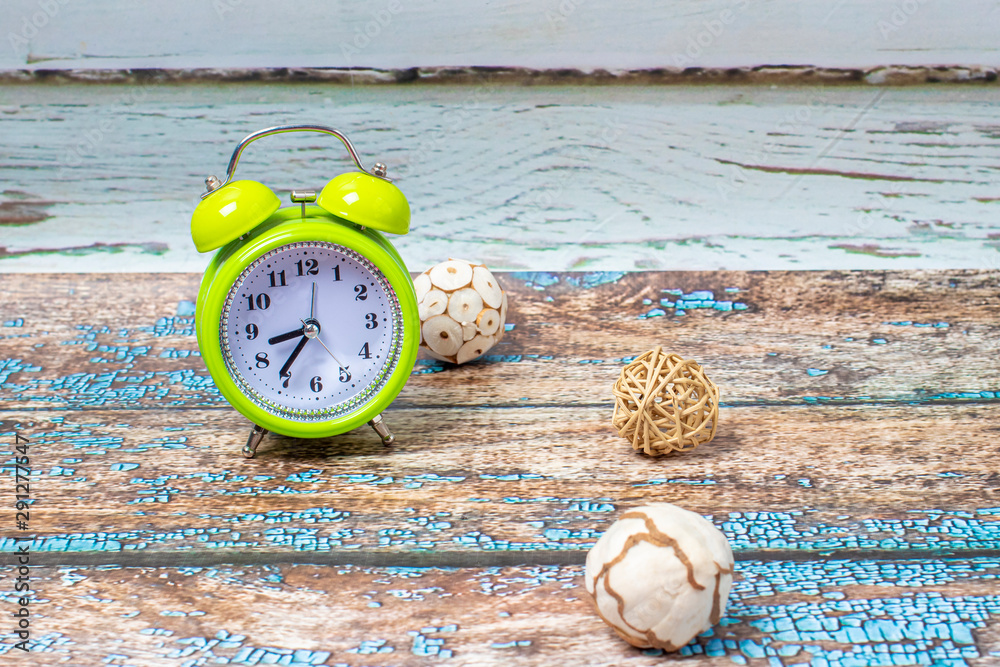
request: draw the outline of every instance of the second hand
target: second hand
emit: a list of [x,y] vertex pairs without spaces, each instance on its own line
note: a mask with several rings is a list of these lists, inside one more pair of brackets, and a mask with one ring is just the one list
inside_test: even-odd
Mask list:
[[[319,339],[318,330],[312,338],[318,341],[320,344],[330,355],[333,358],[340,368],[347,370],[348,369],[345,365],[341,363],[333,353],[320,338]],[[306,327],[306,323],[303,319],[303,326]],[[307,336],[311,331],[307,330]]]

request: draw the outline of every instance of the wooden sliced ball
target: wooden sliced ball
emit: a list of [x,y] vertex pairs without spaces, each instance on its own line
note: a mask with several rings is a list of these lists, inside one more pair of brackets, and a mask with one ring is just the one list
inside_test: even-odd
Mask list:
[[473,266],[469,263],[462,260],[449,260],[433,267],[427,272],[433,285],[438,288],[448,292],[467,286],[471,283],[473,275]]
[[466,363],[483,355],[503,338],[507,307],[507,296],[494,276],[486,266],[474,264],[464,260],[450,259],[427,270],[414,280],[421,326],[421,348],[434,358],[458,364]]
[[463,345],[456,354],[456,363],[461,364],[479,357],[496,344],[496,336],[485,336],[479,335]]
[[424,322],[421,328],[422,338],[427,347],[436,353],[446,357],[457,353],[462,346],[464,339],[462,326],[447,315],[435,315]]
[[474,288],[461,288],[452,293],[448,299],[448,315],[457,322],[464,323],[474,322],[483,310],[483,298]]
[[476,320],[476,325],[483,335],[491,335],[497,332],[499,328],[501,319],[499,312],[491,308],[487,308],[482,310]]
[[734,557],[725,535],[700,515],[668,503],[658,503],[627,511],[601,536],[586,558],[585,584],[594,601],[598,614],[624,640],[637,647],[675,651],[718,622],[724,614],[734,572]]
[[503,292],[492,273],[484,266],[478,266],[473,268],[473,287],[482,297],[485,304],[491,308],[497,308],[500,306]]
[[443,314],[448,304],[448,297],[446,293],[436,289],[431,289],[425,293],[424,298],[418,302],[418,314],[421,320],[424,321],[436,315]]

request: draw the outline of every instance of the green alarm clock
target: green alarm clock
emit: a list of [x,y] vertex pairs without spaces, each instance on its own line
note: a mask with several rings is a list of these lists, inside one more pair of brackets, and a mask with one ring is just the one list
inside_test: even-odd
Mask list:
[[[251,459],[268,431],[300,438],[320,438],[346,432],[368,422],[387,446],[395,440],[380,413],[397,397],[414,367],[420,336],[417,302],[412,281],[401,256],[382,233],[407,234],[411,213],[404,194],[386,177],[386,167],[379,163],[368,173],[349,139],[333,128],[316,125],[289,125],[262,129],[243,138],[232,155],[224,183],[214,176],[206,178],[207,191],[192,215],[191,235],[198,252],[217,251],[203,276],[196,305],[196,333],[202,357],[223,398],[254,424],[242,455]],[[282,208],[278,196],[260,182],[232,179],[242,152],[253,141],[277,133],[313,131],[339,138],[359,170],[338,175],[319,192],[292,190],[290,206]]]

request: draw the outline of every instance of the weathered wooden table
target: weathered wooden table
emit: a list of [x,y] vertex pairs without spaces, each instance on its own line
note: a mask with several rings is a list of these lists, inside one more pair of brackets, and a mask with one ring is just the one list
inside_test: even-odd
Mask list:
[[[460,368],[422,359],[388,415],[399,444],[385,450],[367,428],[318,442],[268,436],[253,461],[239,455],[249,424],[219,397],[198,355],[191,317],[199,276],[192,274],[3,275],[0,297],[0,440],[6,468],[0,548],[9,553],[15,545],[12,451],[15,432],[31,440],[32,655],[13,650],[11,616],[1,626],[0,655],[13,664],[204,665],[653,664],[684,658],[630,648],[597,619],[584,588],[582,564],[590,544],[627,508],[654,501],[673,502],[707,516],[729,537],[737,557],[736,583],[723,622],[680,651],[709,664],[789,665],[994,664],[1000,661],[1000,477],[998,470],[998,275],[992,272],[632,273],[500,273],[511,297],[510,332],[489,358]],[[717,439],[686,455],[653,459],[636,453],[610,428],[611,385],[627,359],[657,344],[702,362],[723,396]],[[0,584],[5,601],[12,601],[12,567],[5,566]]]

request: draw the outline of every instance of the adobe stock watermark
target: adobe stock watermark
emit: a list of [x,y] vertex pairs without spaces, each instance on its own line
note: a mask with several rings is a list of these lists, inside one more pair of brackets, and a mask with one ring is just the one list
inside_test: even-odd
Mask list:
[[[767,165],[771,156],[782,146],[777,140],[769,138],[759,148],[744,155],[739,159],[721,161],[727,168],[727,174],[722,182],[717,183],[717,192],[722,201],[728,202],[730,194],[736,193],[752,180],[753,173],[743,165]],[[811,94],[807,101],[789,110],[775,126],[767,133],[769,137],[773,135],[792,135],[802,132],[812,122],[815,108],[828,102],[828,94],[822,89],[817,93]]]
[[883,39],[887,41],[893,33],[897,32],[906,26],[914,15],[918,12],[922,5],[926,4],[930,0],[902,0],[902,2],[898,3],[887,17],[877,21],[876,25]]
[[[1000,271],[1000,246],[988,243],[984,245],[988,251],[982,256],[981,269],[996,272]],[[991,248],[994,252],[988,252]]]
[[[905,182],[897,187],[894,192],[888,193],[881,192],[875,193],[877,200],[859,209],[857,218],[847,227],[847,232],[855,236],[866,233],[878,223],[872,213],[880,210],[884,216],[889,216],[905,197],[918,195],[922,193],[914,192]],[[923,147],[928,151],[921,156],[921,163],[909,176],[913,181],[934,180],[928,173],[936,158],[946,158],[955,148],[954,144],[946,143],[933,143],[925,142]]]
[[597,159],[596,152],[609,150],[613,148],[614,143],[627,131],[627,127],[617,116],[606,121],[601,129],[594,135],[601,140],[595,144],[585,145],[579,150],[571,150],[564,156],[567,160],[566,164],[572,164],[576,168],[562,169],[558,172],[562,175],[551,187],[544,190],[535,189],[527,205],[534,212],[525,217],[527,221],[544,222],[544,214],[546,210],[562,199],[568,186],[578,178],[576,170],[588,166]]
[[[907,183],[903,182],[890,193],[879,192],[874,194],[877,201],[871,202],[858,210],[858,214],[855,220],[847,226],[847,232],[853,236],[857,236],[868,232],[879,222],[872,213],[879,211],[884,218],[891,215],[904,199],[909,196],[917,196],[923,193],[913,191]],[[934,158],[945,158],[954,148],[954,144],[946,143],[928,143],[923,147],[928,150],[922,157],[922,163],[908,176],[912,181],[933,180],[927,173]]]
[[[82,165],[87,158],[93,156],[100,147],[117,131],[121,121],[121,113],[116,111],[109,117],[104,118],[80,132],[76,141],[66,149],[66,155],[59,168],[73,168]],[[113,108],[119,106],[130,107],[145,100],[153,86],[149,84],[131,86],[115,99]]]
[[20,25],[16,24],[19,29],[18,33],[13,31],[8,33],[8,38],[15,57],[20,57],[23,53],[26,57],[30,50],[30,41],[36,37],[40,31],[46,28],[54,18],[58,16],[64,6],[68,5],[73,0],[39,0],[36,6],[38,10],[21,17]]
[[553,28],[557,27],[561,24],[565,24],[568,20],[586,0],[560,0],[555,12],[550,9],[546,11],[546,19]]
[[225,15],[234,11],[244,4],[244,0],[213,0],[213,7],[217,14],[220,20],[225,18]]
[[393,179],[405,178],[416,173],[421,164],[427,161],[432,154],[444,149],[457,133],[475,125],[473,121],[476,117],[474,112],[486,108],[485,101],[496,98],[496,87],[490,84],[476,85],[460,104],[443,110],[440,126],[433,131],[422,133],[416,145],[407,152],[405,160],[401,163],[392,167],[390,175]]
[[866,233],[879,223],[873,215],[874,211],[879,211],[886,217],[898,206],[901,199],[912,194],[909,189],[904,187],[888,193],[879,192],[875,194],[877,200],[859,209],[857,217],[848,227],[848,233],[853,236],[857,236]]
[[364,50],[392,24],[396,16],[403,12],[403,7],[400,0],[390,0],[385,7],[371,12],[371,19],[362,26],[355,26],[353,36],[349,42],[341,41],[340,46],[341,52],[348,64],[354,56],[358,55]]
[[715,17],[703,21],[697,32],[689,35],[683,52],[674,52],[673,57],[673,63],[676,68],[683,69],[695,65],[698,59],[709,49],[725,34],[727,27],[735,23],[738,14],[748,10],[752,0],[732,0],[731,7],[718,11]]

